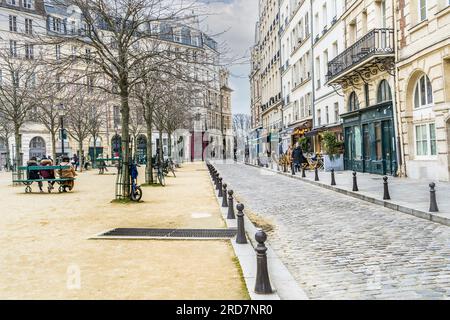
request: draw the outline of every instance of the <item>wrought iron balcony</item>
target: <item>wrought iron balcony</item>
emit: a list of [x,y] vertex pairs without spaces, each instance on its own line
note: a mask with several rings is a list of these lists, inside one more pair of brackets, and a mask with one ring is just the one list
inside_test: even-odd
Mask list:
[[369,61],[374,57],[390,57],[394,55],[394,30],[392,29],[382,28],[384,29],[374,29],[368,33],[328,63],[328,72],[327,76],[329,83],[334,82],[348,73],[349,70],[355,69]]

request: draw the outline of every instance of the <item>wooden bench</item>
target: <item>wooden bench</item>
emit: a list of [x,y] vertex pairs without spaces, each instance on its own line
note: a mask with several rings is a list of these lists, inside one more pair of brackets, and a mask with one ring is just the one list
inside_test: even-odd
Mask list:
[[[32,193],[31,185],[35,182],[55,182],[59,184],[59,188],[58,189],[59,193],[62,193],[64,188],[63,187],[64,183],[68,181],[75,181],[75,178],[63,178],[43,179],[45,178],[37,179],[29,179],[29,171],[51,171],[69,169],[72,167],[70,166],[23,166],[18,168],[18,170],[26,172],[26,179],[17,179],[13,180],[13,183],[21,183],[25,185],[25,193]],[[51,193],[52,189],[49,184],[48,188],[48,192]]]

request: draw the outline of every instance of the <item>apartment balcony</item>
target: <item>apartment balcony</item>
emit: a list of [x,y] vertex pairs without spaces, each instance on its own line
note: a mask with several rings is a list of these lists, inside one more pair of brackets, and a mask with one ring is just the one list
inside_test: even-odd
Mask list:
[[379,71],[390,71],[393,66],[394,56],[394,29],[374,29],[368,33],[328,63],[328,71],[327,78],[329,84],[341,84],[350,80],[352,84],[355,76],[366,78]]

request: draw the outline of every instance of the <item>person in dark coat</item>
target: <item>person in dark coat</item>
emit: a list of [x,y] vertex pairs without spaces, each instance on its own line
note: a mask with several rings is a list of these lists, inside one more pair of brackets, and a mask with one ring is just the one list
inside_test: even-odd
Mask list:
[[[41,170],[40,173],[43,179],[55,179],[55,174],[54,170]],[[44,156],[40,162],[40,165],[44,167],[47,166],[51,166],[54,164],[49,156],[48,158]],[[55,181],[49,181],[48,184],[49,190],[52,190],[54,187]]]
[[292,152],[292,161],[294,165],[295,170],[298,172],[303,161],[303,152],[298,142],[297,142]]
[[[27,170],[27,179],[30,180],[37,180],[41,179],[40,172],[41,171],[35,170]],[[31,159],[27,162],[27,166],[29,167],[33,167],[38,166],[37,158],[35,157],[31,157]],[[42,186],[43,186],[42,182],[40,181],[38,181],[40,192],[43,192]]]

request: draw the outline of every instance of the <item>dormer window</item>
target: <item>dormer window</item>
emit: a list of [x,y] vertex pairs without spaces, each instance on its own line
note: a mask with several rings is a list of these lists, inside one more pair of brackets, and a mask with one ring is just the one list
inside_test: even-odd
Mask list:
[[8,5],[17,6],[18,6],[19,0],[7,0],[6,2]]
[[[23,7],[29,9],[34,9],[34,0],[22,0],[23,4]],[[16,0],[11,0],[14,1],[18,1]]]

